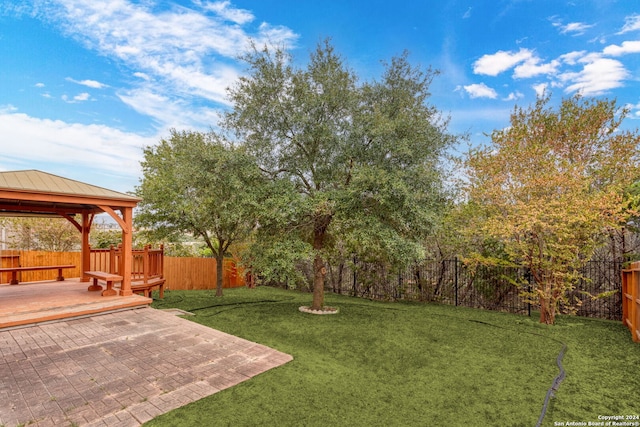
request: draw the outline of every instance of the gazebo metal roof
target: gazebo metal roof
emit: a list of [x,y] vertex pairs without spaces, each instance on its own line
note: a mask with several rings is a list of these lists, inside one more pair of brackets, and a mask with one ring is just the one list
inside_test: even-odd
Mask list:
[[99,213],[105,211],[97,206],[107,206],[111,208],[128,207],[134,207],[141,200],[137,197],[74,180],[36,170],[0,172],[0,215],[23,214],[29,213],[33,215],[50,215],[54,213],[72,215],[87,210],[93,213]]
[[[130,195],[36,170],[0,172],[0,216],[41,216],[45,217],[58,216],[68,219],[82,234],[82,272],[89,270],[89,234],[95,214],[104,212],[110,215],[122,228],[122,248],[125,260],[122,269],[123,281],[121,295],[130,295],[131,249],[133,228],[132,224],[133,210],[141,199]],[[90,280],[83,274],[83,281]],[[81,214],[79,221],[74,217]]]

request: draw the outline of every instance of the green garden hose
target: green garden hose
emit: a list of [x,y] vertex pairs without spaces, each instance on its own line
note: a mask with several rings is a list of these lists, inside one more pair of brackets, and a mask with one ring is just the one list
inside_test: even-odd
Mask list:
[[[567,344],[554,338],[549,337],[538,333],[525,331],[524,333],[540,336],[562,344],[562,348],[556,359],[556,363],[559,369],[559,373],[555,378],[551,386],[547,391],[543,406],[536,427],[540,427],[541,426],[547,410],[550,399],[558,389],[566,374],[562,364],[562,360],[566,351],[568,348]],[[469,319],[473,322],[508,330],[511,329],[481,321]]]

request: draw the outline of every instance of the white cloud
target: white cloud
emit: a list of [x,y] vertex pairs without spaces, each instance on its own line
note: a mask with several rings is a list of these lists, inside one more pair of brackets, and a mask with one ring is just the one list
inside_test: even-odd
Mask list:
[[489,87],[483,83],[479,83],[481,84],[476,84],[466,85],[462,88],[469,94],[470,98],[485,98],[496,99],[498,95],[494,89]]
[[583,58],[587,55],[587,51],[574,51],[566,54],[560,55],[559,60],[565,63],[570,65],[574,65],[576,64]]
[[85,92],[74,96],[74,101],[80,102],[89,100],[90,98],[90,94]]
[[[247,36],[238,26],[225,25],[196,11],[184,8],[158,13],[154,13],[143,4],[137,4],[126,1],[111,2],[107,8],[104,3],[90,0],[62,0],[64,9],[56,11],[57,19],[63,23],[68,32],[77,37],[82,37],[88,45],[104,54],[117,57],[128,62],[161,71],[160,65],[168,61],[194,63],[204,54],[220,54],[224,56],[232,56],[246,48]],[[160,60],[154,64],[154,58]]]
[[624,80],[629,77],[629,73],[621,62],[613,59],[599,57],[598,55],[589,55],[580,62],[586,63],[580,72],[565,73],[560,76],[560,80],[571,84],[564,89],[566,93],[579,91],[584,95],[600,95],[605,93],[610,90],[623,86]]
[[540,75],[544,75],[555,74],[560,66],[560,62],[556,60],[550,62],[545,64],[540,64],[541,60],[536,57],[532,57],[521,64],[515,67],[514,72],[514,78],[528,78]]
[[167,64],[165,70],[166,75],[172,78],[176,83],[175,89],[182,93],[189,93],[194,96],[201,97],[227,106],[226,89],[239,78],[239,73],[233,68],[229,66],[220,65],[209,73],[176,64]]
[[133,75],[136,77],[140,78],[146,81],[150,81],[152,79],[147,74],[140,72],[135,72]]
[[603,45],[607,43],[607,39],[606,36],[598,36],[588,40],[588,43],[591,44],[596,43],[601,44]]
[[610,45],[604,48],[603,52],[605,55],[616,56],[620,56],[625,54],[634,53],[640,53],[640,41],[624,41],[621,46],[615,45]]
[[576,62],[580,63],[587,64],[598,60],[602,58],[603,55],[599,52],[587,52]]
[[108,86],[100,82],[93,80],[81,80],[79,81],[69,77],[66,80],[74,83],[92,88],[97,89],[101,89],[106,87]]
[[545,93],[549,85],[547,84],[549,83],[540,83],[532,86],[537,96],[540,97]]
[[216,2],[196,1],[193,9],[173,5],[162,13],[152,9],[153,2],[135,2],[124,0],[98,3],[94,0],[59,0],[56,4],[42,3],[41,17],[62,26],[68,35],[83,42],[89,48],[107,57],[116,58],[132,69],[136,76],[149,81],[156,81],[166,94],[187,99],[191,97],[201,97],[214,102],[223,103],[226,95],[226,89],[237,77],[239,73],[236,69],[237,56],[249,47],[252,39],[259,46],[267,44],[290,46],[297,40],[297,35],[288,28],[264,23],[247,27],[253,20],[253,15],[248,11],[235,8],[227,1]]
[[542,63],[542,60],[538,57],[530,49],[521,48],[518,52],[508,51],[498,51],[497,53],[484,55],[474,63],[474,73],[495,76],[509,69],[514,68],[513,78],[529,78],[545,74],[555,74],[561,64],[559,60],[554,60],[548,63]]
[[53,168],[61,165],[69,169],[87,168],[110,175],[125,177],[132,181],[141,175],[139,163],[142,159],[142,147],[157,143],[158,137],[146,137],[122,131],[102,125],[85,125],[54,120],[34,118],[22,113],[17,113],[11,106],[0,109],[0,126],[3,130],[3,138],[17,143],[3,145],[2,165],[19,163],[30,169],[35,164],[41,163]]
[[152,117],[156,120],[160,128],[165,129],[173,128],[180,129],[199,129],[205,131],[211,128],[215,128],[220,117],[219,110],[205,107],[196,107],[188,105],[182,100],[173,100],[149,86],[148,87],[117,93],[120,100],[140,114]]
[[289,46],[297,39],[297,35],[292,30],[285,26],[278,25],[274,26],[265,22],[259,25],[259,32],[256,39],[257,46],[268,44],[273,44],[277,45],[286,42]]
[[479,74],[495,76],[515,66],[520,63],[530,59],[533,57],[532,51],[522,48],[518,52],[506,51],[499,51],[494,54],[486,54],[484,55],[474,63],[473,70],[475,74]]
[[196,4],[200,5],[205,10],[214,12],[225,20],[233,22],[240,25],[254,21],[254,15],[249,11],[242,9],[237,9],[230,6],[230,1],[222,1],[210,3],[197,1]]
[[[88,125],[32,117],[19,113],[11,106],[0,107],[0,128],[5,130],[2,138],[20,142],[3,148],[0,168],[33,168],[38,165],[52,172],[67,176],[115,177],[121,188],[104,185],[122,191],[130,191],[141,175],[142,148],[156,143],[168,128],[204,130],[215,129],[220,117],[220,110],[228,105],[225,89],[238,79],[240,66],[236,58],[248,49],[252,40],[258,47],[267,44],[288,48],[294,45],[298,36],[289,28],[264,22],[254,23],[254,16],[248,11],[236,8],[228,1],[195,0],[185,7],[172,2],[125,0],[100,1],[90,0],[45,0],[29,3],[15,13],[28,13],[59,29],[65,36],[72,38],[97,54],[119,62],[132,78],[128,86],[114,88],[115,93],[127,107],[154,120],[159,134],[150,137],[129,133],[104,125]],[[69,77],[68,81],[93,89],[102,89],[109,86],[94,79],[76,79]],[[74,95],[62,95],[64,102],[75,103],[92,100],[88,91]]]
[[593,25],[589,25],[584,23],[578,22],[574,22],[564,25],[557,23],[552,24],[560,28],[560,33],[563,34],[581,35],[585,33],[586,30],[593,27]]
[[[138,4],[125,1],[111,2],[108,7],[92,0],[62,0],[67,9],[57,16],[73,34],[83,36],[92,46],[109,55],[117,55],[122,59],[144,65],[158,71],[155,67],[168,61],[197,65],[208,55],[219,55],[235,59],[237,55],[248,47],[249,38],[259,38],[265,33],[261,30],[257,34],[250,34],[237,25],[230,25],[191,9],[178,8],[160,13],[153,13],[142,4]],[[206,10],[215,10],[226,18],[235,15],[234,23],[246,23],[251,21],[249,12],[229,8],[229,2],[206,3],[198,2]],[[296,36],[292,31],[281,33],[284,38],[272,39],[273,44],[289,44],[295,40]],[[159,64],[154,64],[153,58],[160,55]],[[135,55],[142,55],[141,59],[131,58]]]
[[518,91],[514,91],[516,92],[512,92],[505,98],[502,99],[505,101],[512,101],[524,98],[524,94]]
[[35,87],[41,88],[45,87],[45,84],[40,82],[41,83],[37,83],[36,82]]
[[90,94],[85,92],[74,96],[73,98],[69,98],[69,96],[65,94],[66,95],[62,95],[62,100],[68,103],[75,103],[82,102],[86,101],[90,99]]
[[8,105],[0,105],[0,115],[8,114],[13,113],[18,111],[17,107],[14,106],[10,104]]
[[640,16],[639,14],[635,14],[625,18],[625,23],[621,30],[616,34],[623,34],[629,32],[636,31],[640,30]]

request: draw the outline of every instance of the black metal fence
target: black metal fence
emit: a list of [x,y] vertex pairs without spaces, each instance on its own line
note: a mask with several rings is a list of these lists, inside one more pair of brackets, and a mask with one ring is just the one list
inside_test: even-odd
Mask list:
[[[471,269],[458,259],[425,261],[399,272],[389,271],[384,265],[376,263],[367,263],[354,260],[336,265],[328,264],[325,284],[328,291],[360,297],[383,300],[412,300],[432,302],[530,315],[538,307],[528,302],[522,291],[530,290],[533,285],[527,270],[522,268],[478,266]],[[580,316],[617,320],[621,320],[621,263],[606,261],[589,261],[580,271],[582,278],[568,297],[574,305],[575,313]]]

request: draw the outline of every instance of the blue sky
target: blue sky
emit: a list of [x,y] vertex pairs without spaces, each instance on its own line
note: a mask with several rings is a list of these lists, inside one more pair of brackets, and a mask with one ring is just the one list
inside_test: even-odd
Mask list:
[[441,71],[432,85],[431,103],[451,118],[450,130],[455,133],[469,132],[471,144],[487,143],[490,131],[507,126],[513,106],[530,106],[542,90],[551,91],[555,102],[579,91],[586,96],[614,98],[632,111],[624,126],[634,130],[640,122],[640,3],[630,0],[499,0],[381,1],[327,0],[323,1],[257,0],[216,1],[198,0],[165,1],[145,0],[0,0],[0,170],[38,169],[123,192],[134,190],[141,176],[142,147],[157,143],[171,128],[199,130],[214,128],[220,112],[228,108],[225,91],[245,70],[237,58],[253,39],[259,46],[267,41],[288,46],[299,64],[306,64],[309,53],[320,40],[329,37],[348,65],[365,81],[381,75],[381,62],[408,50],[412,62]]

